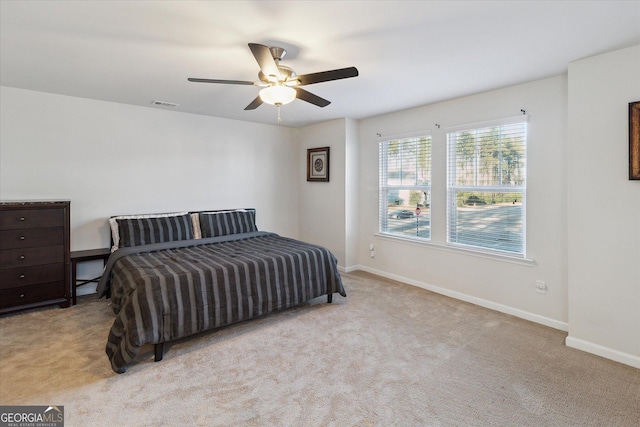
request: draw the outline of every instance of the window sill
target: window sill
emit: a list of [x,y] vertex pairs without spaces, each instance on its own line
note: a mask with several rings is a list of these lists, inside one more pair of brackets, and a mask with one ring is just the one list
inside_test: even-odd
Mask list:
[[535,265],[535,260],[527,258],[505,255],[458,247],[450,245],[435,243],[421,239],[400,236],[382,233],[374,233],[374,237],[398,242],[402,242],[410,244],[448,252],[471,256],[498,261],[527,266],[531,267],[531,266]]

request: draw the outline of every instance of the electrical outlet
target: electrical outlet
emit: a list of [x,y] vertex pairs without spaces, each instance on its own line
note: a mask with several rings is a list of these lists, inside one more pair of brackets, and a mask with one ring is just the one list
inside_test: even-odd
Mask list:
[[536,292],[539,293],[546,294],[548,289],[546,284],[545,281],[541,280],[536,280],[535,284]]

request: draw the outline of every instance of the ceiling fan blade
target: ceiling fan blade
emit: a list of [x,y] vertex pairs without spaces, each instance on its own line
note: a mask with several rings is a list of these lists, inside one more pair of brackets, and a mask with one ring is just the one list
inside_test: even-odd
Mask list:
[[354,67],[345,68],[327,71],[308,74],[303,75],[299,75],[295,77],[300,83],[300,85],[306,85],[329,81],[342,79],[347,78],[355,77],[359,75],[358,70]]
[[249,81],[229,80],[206,79],[200,78],[188,78],[188,81],[192,82],[211,83],[231,84],[240,85],[254,85],[254,82]]
[[260,106],[263,102],[259,95],[243,110],[253,110]]
[[320,107],[324,107],[330,104],[331,102],[327,100],[300,88],[294,88],[297,93],[297,98],[315,105]]
[[275,60],[274,59],[269,48],[264,45],[252,43],[248,43],[249,47],[258,63],[263,74],[264,74],[270,81],[272,77],[274,81],[278,81],[281,79],[279,70]]

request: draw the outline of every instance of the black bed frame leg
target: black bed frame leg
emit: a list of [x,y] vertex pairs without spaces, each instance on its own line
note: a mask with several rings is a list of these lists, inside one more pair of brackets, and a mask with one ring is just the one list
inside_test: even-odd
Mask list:
[[163,359],[163,355],[164,351],[163,352],[164,343],[158,343],[154,345],[154,361],[157,362],[161,361]]
[[327,301],[328,303],[332,303],[332,298],[333,294],[328,294],[327,297]]

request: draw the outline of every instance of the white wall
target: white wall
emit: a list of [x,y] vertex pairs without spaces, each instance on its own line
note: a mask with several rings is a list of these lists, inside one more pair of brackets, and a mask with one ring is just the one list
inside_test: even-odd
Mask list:
[[359,175],[360,167],[357,122],[353,120],[347,119],[346,124],[345,143],[346,141],[345,154],[345,244],[346,257],[344,266],[347,271],[356,268],[358,261],[358,249],[359,217],[360,213],[359,206],[360,186]]
[[[361,268],[518,316],[561,329],[567,330],[567,296],[566,175],[565,171],[566,157],[567,77],[563,75],[512,87],[362,120],[359,124],[360,152],[360,227],[358,253]],[[440,245],[445,245],[446,127],[519,115],[524,108],[528,115],[527,256],[534,261],[529,264],[513,263],[444,250],[441,246],[416,244],[374,236],[378,230],[378,132],[383,136],[428,130],[432,130],[432,241]],[[535,279],[545,280],[549,289],[546,294],[535,293]],[[376,258],[369,258],[369,243],[375,243]]]
[[[301,165],[298,178],[301,183],[298,204],[299,216],[299,235],[301,240],[327,247],[336,257],[340,266],[344,267],[346,260],[345,235],[345,194],[346,176],[345,172],[346,152],[346,119],[339,119],[305,127],[300,130],[298,135],[300,147],[298,162]],[[330,147],[330,182],[306,182],[307,148]]]
[[568,211],[568,230],[569,330],[568,345],[635,366],[640,368],[640,181],[628,181],[628,102],[640,101],[640,45],[634,47],[574,62],[569,65],[569,78]]
[[[357,122],[351,119],[339,119],[301,128],[298,132],[300,147],[300,180],[301,184],[299,198],[299,235],[302,240],[325,246],[336,256],[340,268],[347,271],[357,268],[359,193],[359,143],[357,135]],[[306,182],[306,163],[307,149],[330,146],[330,182]]]
[[[71,199],[71,250],[109,247],[107,219],[111,215],[241,207],[256,207],[258,228],[298,238],[298,217],[299,153],[294,131],[285,127],[256,124],[162,110],[50,94],[6,87],[2,87],[0,94],[0,194],[1,200],[48,199]],[[84,275],[84,265],[80,265],[79,274]]]

